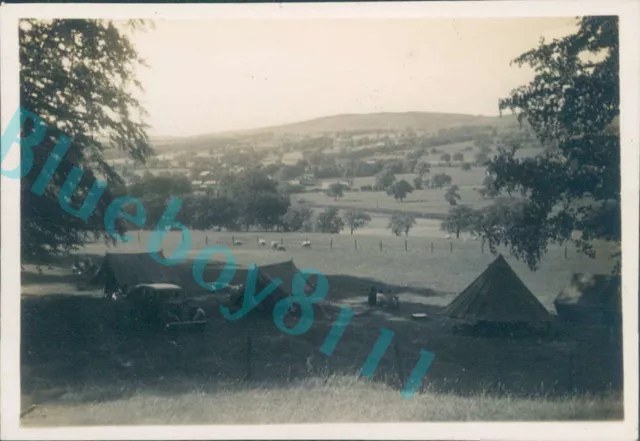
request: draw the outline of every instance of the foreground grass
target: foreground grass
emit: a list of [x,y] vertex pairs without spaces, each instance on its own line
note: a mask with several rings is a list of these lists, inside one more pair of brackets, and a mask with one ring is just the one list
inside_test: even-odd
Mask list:
[[123,399],[114,398],[108,391],[90,387],[74,394],[67,394],[56,404],[43,404],[23,419],[23,425],[28,426],[162,424],[258,424],[303,423],[462,421],[545,420],[607,420],[623,418],[622,401],[618,395],[605,395],[598,397],[579,396],[556,399],[536,397],[526,399],[507,396],[495,397],[483,393],[468,397],[430,393],[419,394],[409,401],[401,397],[397,389],[353,377],[332,376],[321,378],[313,378],[281,385],[235,383],[191,384],[186,393],[176,395],[161,391],[138,390]]

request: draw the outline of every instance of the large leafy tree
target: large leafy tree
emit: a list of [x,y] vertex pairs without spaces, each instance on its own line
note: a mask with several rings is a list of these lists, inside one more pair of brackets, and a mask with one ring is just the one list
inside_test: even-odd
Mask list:
[[[539,47],[525,53],[513,61],[519,66],[527,64],[534,69],[535,75],[531,82],[514,90],[508,98],[500,101],[500,110],[509,109],[517,113],[520,121],[525,121],[531,126],[540,142],[546,147],[543,153],[533,158],[518,158],[515,153],[519,147],[518,143],[500,147],[497,155],[488,164],[488,171],[495,179],[492,185],[497,191],[520,192],[528,203],[511,229],[492,229],[492,242],[508,245],[515,256],[524,260],[533,269],[537,268],[548,244],[574,240],[581,250],[588,254],[592,254],[594,240],[602,239],[620,242],[620,140],[616,120],[619,114],[619,45],[617,17],[598,16],[579,19],[577,33],[549,42],[542,41]],[[579,231],[579,237],[572,239],[572,234]]]
[[[145,113],[134,92],[140,85],[135,78],[135,67],[143,62],[127,36],[127,32],[145,26],[144,22],[134,21],[119,24],[106,20],[22,20],[19,27],[20,57],[20,105],[39,116],[47,126],[45,138],[34,150],[33,169],[21,180],[22,214],[22,255],[24,259],[38,260],[79,247],[89,238],[107,238],[103,220],[106,208],[114,197],[112,190],[122,182],[116,171],[105,162],[105,152],[110,149],[120,149],[139,162],[144,162],[151,152],[144,122]],[[71,199],[71,208],[80,208],[97,177],[107,182],[107,187],[100,199],[94,212],[86,221],[62,210],[57,197],[67,176],[75,165],[85,171]],[[73,140],[48,187],[42,195],[32,193],[31,188],[62,133]],[[29,135],[34,126],[27,121],[23,129],[23,136]],[[124,230],[125,224],[120,222],[116,228],[121,234]]]

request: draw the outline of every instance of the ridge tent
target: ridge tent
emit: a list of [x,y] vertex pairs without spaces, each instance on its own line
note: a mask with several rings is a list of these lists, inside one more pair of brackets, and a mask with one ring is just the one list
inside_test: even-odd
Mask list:
[[614,324],[621,321],[621,280],[619,276],[579,273],[575,273],[572,277],[570,282],[559,294],[553,302],[559,317],[568,321],[597,324]]
[[526,324],[549,321],[551,317],[547,310],[524,284],[503,257],[499,255],[482,274],[478,277],[445,308],[444,314],[452,318],[473,322],[512,324]]
[[[92,284],[100,284],[104,286],[105,294],[117,291],[119,289],[127,290],[138,284],[149,283],[169,283],[181,286],[187,294],[194,295],[203,294],[212,292],[200,286],[193,277],[193,270],[194,260],[187,259],[176,265],[165,265],[154,260],[149,253],[107,253],[104,258],[98,271],[91,281]],[[222,273],[225,267],[225,262],[211,260],[206,263],[203,275],[203,280],[208,283],[216,281]],[[232,281],[237,280],[244,275],[241,268],[235,265],[236,272]]]
[[119,289],[125,291],[138,284],[149,283],[161,283],[180,284],[180,278],[175,268],[170,266],[166,266],[156,261],[147,253],[107,253],[104,258],[98,271],[92,280],[92,284],[102,284],[104,287],[105,294],[117,291]]
[[[255,292],[256,295],[276,278],[282,281],[275,290],[270,294],[255,308],[257,311],[271,313],[277,302],[282,299],[293,295],[293,283],[295,274],[301,270],[291,260],[283,262],[261,266],[257,266],[258,270],[258,274]],[[314,310],[320,313],[324,318],[328,317],[327,310],[329,306],[328,302],[323,301],[314,303]],[[316,276],[310,276],[304,285],[304,291],[307,296],[311,295],[316,286],[312,283]],[[242,306],[244,291],[244,286],[239,293],[235,297],[234,302],[238,308]]]

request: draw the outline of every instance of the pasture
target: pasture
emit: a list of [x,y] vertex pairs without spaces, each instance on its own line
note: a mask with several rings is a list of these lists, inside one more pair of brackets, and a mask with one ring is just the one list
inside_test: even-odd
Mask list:
[[[220,292],[195,299],[206,310],[210,323],[204,334],[165,335],[125,334],[110,328],[110,311],[97,289],[78,290],[67,268],[68,260],[38,275],[33,267],[25,266],[22,291],[22,407],[37,406],[23,418],[23,425],[162,424],[425,421],[498,420],[621,419],[620,354],[602,327],[555,324],[553,336],[519,338],[478,336],[455,332],[450,322],[438,315],[442,308],[480,274],[494,258],[486,249],[482,254],[479,242],[443,239],[439,236],[409,237],[405,251],[405,238],[365,234],[355,235],[192,232],[190,259],[208,245],[228,246],[240,264],[266,264],[292,259],[298,267],[322,270],[330,283],[326,300],[335,306],[364,307],[367,291],[373,285],[398,294],[401,304],[400,311],[377,311],[353,318],[330,357],[318,352],[334,320],[317,317],[309,331],[299,336],[286,335],[276,327],[271,316],[250,314],[235,322],[225,320],[218,309],[228,301]],[[575,253],[575,249],[551,248],[538,273],[505,255],[512,267],[547,309],[553,312],[553,300],[574,271],[608,272],[611,266],[603,243],[595,260]],[[417,395],[410,402],[400,397],[399,389],[419,357],[420,348],[434,353],[436,357]],[[382,326],[395,332],[393,347],[386,352],[372,379],[356,378]],[[150,232],[141,232],[140,241],[118,245],[112,252],[144,252]],[[180,232],[170,232],[162,243],[167,256],[180,243]],[[80,253],[100,257],[108,249],[103,243],[88,244]],[[286,251],[277,251],[258,245],[258,237],[284,243]],[[425,312],[430,319],[416,322],[409,317],[414,312]],[[313,245],[309,250],[299,246],[307,237]],[[232,246],[231,236],[243,242],[242,246]],[[591,362],[595,350],[600,362]]]

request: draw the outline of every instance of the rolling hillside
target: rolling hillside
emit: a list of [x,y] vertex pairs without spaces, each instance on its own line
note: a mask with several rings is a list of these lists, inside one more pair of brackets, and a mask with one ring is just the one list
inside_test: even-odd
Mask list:
[[328,132],[371,131],[403,131],[409,129],[432,132],[445,128],[457,126],[495,125],[499,126],[510,125],[516,123],[516,118],[510,115],[502,118],[489,116],[442,113],[420,112],[386,113],[358,114],[346,114],[330,116],[279,126],[256,129],[233,133],[237,135],[248,135],[262,133],[310,135]]

